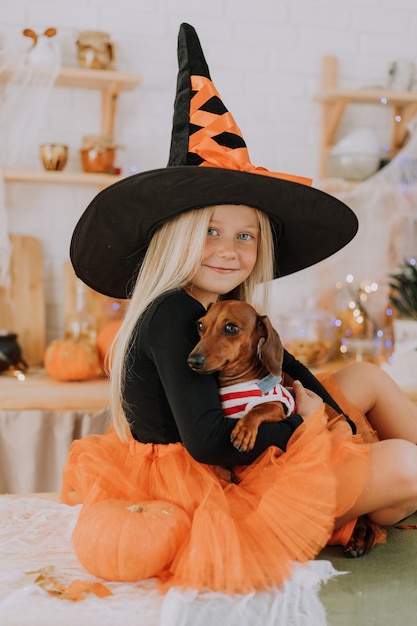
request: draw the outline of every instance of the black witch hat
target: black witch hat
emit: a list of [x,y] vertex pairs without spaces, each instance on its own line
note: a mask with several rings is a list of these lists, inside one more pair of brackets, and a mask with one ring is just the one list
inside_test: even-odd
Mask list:
[[197,34],[192,26],[182,23],[178,38],[178,58],[179,66],[169,161],[166,167],[130,176],[106,188],[95,197],[79,220],[72,237],[70,255],[77,276],[96,291],[117,298],[128,298],[133,288],[138,270],[153,234],[158,226],[181,213],[204,207],[225,204],[245,205],[261,210],[270,218],[275,244],[275,277],[287,275],[314,264],[330,256],[348,243],[356,235],[358,224],[355,214],[338,199],[311,187],[309,179],[269,171],[251,163],[244,139],[231,114],[224,105],[212,81]]

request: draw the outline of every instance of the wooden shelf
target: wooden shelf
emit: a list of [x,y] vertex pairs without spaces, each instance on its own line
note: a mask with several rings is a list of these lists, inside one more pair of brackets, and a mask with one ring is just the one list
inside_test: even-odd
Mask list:
[[137,74],[124,73],[114,70],[101,70],[73,67],[63,67],[55,83],[58,86],[77,88],[89,88],[97,90],[104,90],[111,89],[112,85],[116,85],[119,91],[133,90],[141,83],[141,77]]
[[335,56],[325,56],[323,60],[322,91],[316,96],[316,100],[322,103],[322,129],[320,159],[320,178],[328,178],[327,161],[328,154],[334,143],[339,126],[348,105],[355,104],[369,104],[379,106],[384,106],[392,108],[392,154],[395,155],[401,148],[407,135],[407,126],[411,119],[417,112],[417,92],[399,92],[386,89],[343,89],[338,86],[338,62]]
[[335,88],[330,88],[323,91],[316,97],[318,101],[327,102],[334,102],[338,100],[347,100],[352,104],[356,103],[392,106],[400,106],[402,107],[417,103],[417,92],[403,92],[393,91],[386,89],[362,89],[358,90]]
[[[72,88],[93,89],[101,91],[101,108],[100,133],[114,136],[114,124],[119,95],[121,91],[132,90],[138,86],[141,80],[139,75],[121,72],[114,70],[99,70],[77,67],[62,67],[60,72],[54,86]],[[58,171],[42,171],[12,168],[3,168],[3,179],[8,182],[19,182],[61,184],[92,185],[103,188],[125,177],[120,175],[86,173],[82,172]],[[14,75],[5,71],[3,80],[6,80]],[[41,66],[36,68],[36,72],[46,72]]]
[[67,184],[86,185],[91,185],[104,188],[125,177],[121,175],[87,173],[81,172],[49,171],[25,170],[20,169],[4,168],[3,173],[4,180],[8,182],[29,183]]
[[[119,91],[126,90],[131,90],[137,87],[141,83],[141,78],[138,74],[119,72],[121,71],[110,69],[93,69],[78,67],[62,66],[54,84],[57,86],[76,88],[89,88],[99,90],[107,89],[111,84],[117,83]],[[36,66],[30,65],[31,71],[40,76],[45,75],[50,72],[49,68],[45,69],[42,65]],[[2,80],[9,80],[17,70],[13,65],[10,70],[2,73]],[[27,66],[21,66],[21,74],[27,73]]]

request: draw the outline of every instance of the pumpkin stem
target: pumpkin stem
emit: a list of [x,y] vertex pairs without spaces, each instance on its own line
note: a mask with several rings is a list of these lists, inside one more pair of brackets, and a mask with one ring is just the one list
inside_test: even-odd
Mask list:
[[127,510],[134,512],[143,512],[147,509],[146,508],[138,504],[134,504],[127,507]]

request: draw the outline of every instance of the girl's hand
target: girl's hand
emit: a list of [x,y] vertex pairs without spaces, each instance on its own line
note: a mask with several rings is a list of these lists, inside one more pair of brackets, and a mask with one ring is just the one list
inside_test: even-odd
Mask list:
[[296,379],[293,383],[293,391],[296,403],[296,411],[303,419],[307,419],[312,414],[323,405],[323,400],[315,393],[303,387],[302,383]]

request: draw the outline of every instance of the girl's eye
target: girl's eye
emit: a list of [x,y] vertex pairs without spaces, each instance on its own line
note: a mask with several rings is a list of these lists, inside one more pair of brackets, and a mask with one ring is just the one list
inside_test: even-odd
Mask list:
[[211,236],[215,236],[219,233],[218,232],[215,228],[211,227],[209,227],[207,233],[207,234]]
[[240,240],[247,241],[253,238],[253,236],[251,234],[247,233],[241,233],[238,237]]

